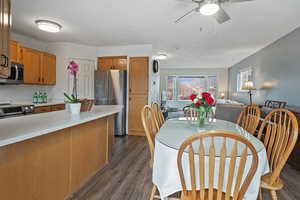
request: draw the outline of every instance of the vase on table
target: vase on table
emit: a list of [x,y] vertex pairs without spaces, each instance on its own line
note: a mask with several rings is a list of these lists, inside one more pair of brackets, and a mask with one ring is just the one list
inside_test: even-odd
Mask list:
[[198,111],[198,126],[201,127],[205,124],[207,113],[207,112],[202,111]]

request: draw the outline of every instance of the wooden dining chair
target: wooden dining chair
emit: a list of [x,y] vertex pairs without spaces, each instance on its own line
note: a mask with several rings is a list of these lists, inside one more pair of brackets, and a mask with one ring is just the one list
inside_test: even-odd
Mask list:
[[196,110],[189,106],[190,107],[186,107],[183,109],[184,115],[188,121],[193,122],[191,121],[196,121],[198,117],[198,112]]
[[[150,165],[151,169],[153,166],[153,161],[155,142],[155,136],[159,129],[160,128],[156,119],[155,118],[155,113],[151,107],[147,105],[142,109],[141,115],[142,121],[142,122],[146,135],[146,136],[148,143],[151,156]],[[155,195],[157,191],[157,189],[156,185],[153,185],[151,192],[150,200],[156,199],[160,199],[160,197]]]
[[[281,189],[284,185],[282,180],[280,178],[280,174],[288,159],[291,153],[295,146],[297,140],[298,134],[298,122],[296,116],[290,111],[286,109],[275,109],[268,114],[264,120],[262,124],[258,133],[258,137],[264,144],[266,148],[270,168],[270,172],[262,177],[261,182],[261,188],[270,190],[272,200],[277,200],[277,196],[276,191]],[[259,198],[262,199],[262,193],[260,192]]]
[[153,102],[151,105],[151,109],[152,108],[154,112],[155,120],[156,120],[158,125],[159,125],[159,128],[164,124],[165,120],[159,104],[157,102]]
[[256,131],[260,121],[261,111],[258,105],[251,104],[251,105],[246,106],[240,114],[238,118],[237,123],[239,125],[250,133],[254,135]]
[[[177,159],[177,163],[182,187],[182,193],[181,200],[242,200],[253,178],[258,166],[258,156],[254,146],[245,138],[234,133],[226,131],[215,131],[213,132],[203,132],[190,137],[184,141],[180,147]],[[186,176],[185,176],[182,164],[182,158],[184,153],[188,154],[189,162],[189,170],[191,182],[191,189],[187,189]],[[219,159],[218,174],[215,174],[216,164],[216,158]],[[247,161],[247,156],[251,151],[252,159]],[[245,171],[246,162],[249,162],[250,168]],[[215,144],[216,140],[221,141],[220,147]],[[229,141],[232,145],[231,151],[229,151],[228,147]],[[214,186],[216,185],[213,180],[218,180],[216,189]],[[224,177],[228,177],[227,183],[225,182]],[[199,166],[199,168],[196,168],[196,161]],[[204,140],[206,142],[211,141],[204,145]],[[242,152],[239,156],[237,152]],[[224,193],[223,188],[227,188]],[[238,157],[240,160],[238,163],[237,159]],[[226,167],[226,163],[230,165]],[[199,174],[197,178],[195,174]],[[207,176],[209,180],[205,180]],[[209,168],[204,167],[209,165]],[[209,183],[206,186],[205,183]]]

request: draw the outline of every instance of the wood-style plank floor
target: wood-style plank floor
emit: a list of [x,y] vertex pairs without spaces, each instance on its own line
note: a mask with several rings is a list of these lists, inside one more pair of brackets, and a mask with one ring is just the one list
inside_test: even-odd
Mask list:
[[[126,137],[118,137],[117,136],[112,159],[109,165],[90,180],[88,184],[85,186],[70,199],[75,200],[149,200],[150,192],[152,186],[151,177],[151,170],[149,167],[149,160],[150,156],[147,144],[146,138],[137,136],[130,136]],[[300,178],[300,173],[295,170],[291,167],[287,165],[283,171],[282,178],[285,183],[284,189],[277,193],[279,200],[300,200],[300,186],[299,182]],[[264,200],[271,200],[267,191],[264,191]]]

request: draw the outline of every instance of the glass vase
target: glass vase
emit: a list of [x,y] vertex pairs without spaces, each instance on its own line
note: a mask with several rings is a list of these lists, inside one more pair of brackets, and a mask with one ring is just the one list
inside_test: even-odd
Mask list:
[[201,127],[205,124],[206,116],[206,112],[200,111],[198,111],[198,126]]

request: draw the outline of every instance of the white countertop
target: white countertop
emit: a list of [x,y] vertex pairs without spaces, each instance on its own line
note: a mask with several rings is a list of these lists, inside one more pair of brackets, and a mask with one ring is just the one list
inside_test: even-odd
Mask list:
[[84,112],[77,115],[72,115],[66,110],[46,113],[31,115],[2,119],[0,119],[0,147],[22,141],[39,136],[57,131],[63,129],[84,123],[90,121],[111,115],[120,112],[123,106],[119,105],[110,105],[106,106],[94,106],[91,112]]

